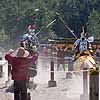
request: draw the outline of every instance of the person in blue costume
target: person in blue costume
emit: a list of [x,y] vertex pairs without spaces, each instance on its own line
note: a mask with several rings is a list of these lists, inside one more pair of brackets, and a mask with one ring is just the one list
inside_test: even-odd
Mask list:
[[[84,26],[83,28],[83,32],[81,33],[81,37],[74,42],[74,45],[73,50],[77,51],[76,52],[74,57],[75,59],[75,60],[79,58],[81,56],[88,55],[89,56],[93,56],[93,50],[92,52],[91,42],[90,38],[87,38],[86,28]],[[92,37],[92,41],[93,43],[93,39]]]

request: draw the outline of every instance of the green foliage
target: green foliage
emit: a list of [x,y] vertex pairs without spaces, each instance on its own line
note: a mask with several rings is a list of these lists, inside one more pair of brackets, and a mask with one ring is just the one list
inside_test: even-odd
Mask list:
[[[37,30],[37,32],[43,27],[47,25],[53,20],[56,18],[57,19],[55,23],[48,28],[43,30],[38,36],[40,39],[41,40],[46,40],[49,38],[53,38],[52,35],[53,31],[58,37],[74,37],[61,21],[56,15],[56,11],[57,12],[61,15],[60,16],[71,29],[74,30],[75,34],[79,37],[82,30],[82,26],[87,24],[88,23],[90,24],[86,27],[88,27],[88,31],[89,35],[93,35],[95,37],[100,37],[99,35],[100,31],[100,21],[99,23],[100,17],[100,8],[99,3],[100,5],[100,0],[0,0],[0,32],[2,35],[2,29],[4,29],[4,31],[5,35],[13,40],[18,38],[27,32],[27,27],[26,29],[27,24],[36,24],[37,26],[36,32]],[[0,37],[2,37],[1,34]],[[35,10],[38,9],[40,10]]]
[[4,41],[9,38],[7,36],[5,33],[3,29],[0,33],[0,42]]
[[88,24],[89,24],[88,29],[89,35],[92,35],[97,38],[97,37],[100,38],[100,12],[99,12],[95,10],[93,10],[90,15],[89,17]]

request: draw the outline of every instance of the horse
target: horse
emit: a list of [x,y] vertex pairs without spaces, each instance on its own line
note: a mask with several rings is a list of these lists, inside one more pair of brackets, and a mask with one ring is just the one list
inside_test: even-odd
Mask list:
[[79,72],[84,69],[88,69],[86,70],[91,69],[96,69],[96,63],[92,56],[84,55],[82,56],[80,56],[74,63],[73,67],[75,72]]
[[92,56],[84,55],[82,56],[80,56],[75,62],[73,67],[74,71],[74,75],[76,76],[79,75],[77,76],[81,75],[80,76],[82,75],[83,81],[83,93],[80,97],[81,100],[88,100],[89,96],[89,84],[88,86],[89,82],[89,78],[88,71],[96,70],[96,63],[93,57]]

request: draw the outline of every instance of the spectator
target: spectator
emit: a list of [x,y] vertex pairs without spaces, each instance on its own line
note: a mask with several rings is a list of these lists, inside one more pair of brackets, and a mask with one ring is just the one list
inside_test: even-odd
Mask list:
[[63,49],[63,47],[58,47],[60,48],[56,47],[55,48],[57,52],[57,71],[59,68],[61,63],[65,72],[65,68],[64,64],[65,58],[64,60],[65,56],[65,52],[67,48]]
[[29,76],[28,74],[30,65],[34,60],[34,62],[38,59],[38,55],[36,55],[30,56],[28,51],[26,51],[23,47],[19,47],[17,50],[16,56],[14,56],[13,57],[11,48],[7,53],[6,52],[5,59],[9,61],[7,62],[12,65],[12,71],[11,69],[12,78],[14,81],[14,100],[28,100],[27,97],[27,85],[26,87],[27,83],[28,78],[29,80]]
[[95,53],[96,57],[100,57],[100,49],[98,48]]
[[100,49],[98,48],[97,48],[94,55],[95,60],[97,64],[100,64]]
[[[10,81],[11,75],[11,68],[12,68],[11,64],[9,62],[11,62],[11,61],[8,62],[8,80],[6,83],[6,87],[9,81]],[[13,85],[12,85],[6,90],[10,91],[8,90],[13,91]],[[12,57],[14,55],[14,51],[12,49],[10,50]]]

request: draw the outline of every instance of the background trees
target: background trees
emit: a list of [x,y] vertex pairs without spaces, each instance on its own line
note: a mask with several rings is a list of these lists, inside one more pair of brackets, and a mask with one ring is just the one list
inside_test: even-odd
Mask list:
[[26,29],[27,24],[35,24],[37,25],[36,32],[37,32],[43,27],[50,23],[50,22],[56,18],[56,22],[48,28],[41,31],[38,36],[40,41],[42,42],[47,40],[49,38],[59,37],[57,38],[66,37],[74,37],[69,31],[69,30],[65,28],[65,27],[58,17],[57,17],[56,13],[57,11],[60,15],[60,16],[71,29],[74,30],[74,31],[78,38],[79,36],[80,38],[80,33],[82,30],[82,26],[87,25],[88,33],[89,35],[93,35],[95,37],[100,37],[99,35],[100,29],[100,6],[99,8],[100,1],[98,0],[0,0],[0,41],[9,41],[13,43],[20,40],[20,37],[27,32],[27,27]]

